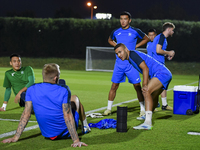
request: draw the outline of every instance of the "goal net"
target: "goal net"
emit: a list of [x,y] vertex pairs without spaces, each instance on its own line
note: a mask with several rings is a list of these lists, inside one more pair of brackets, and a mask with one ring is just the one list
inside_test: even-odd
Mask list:
[[[97,47],[87,46],[86,49],[86,71],[102,71],[111,72],[113,71],[116,58],[114,50],[114,47]],[[144,48],[139,48],[135,50],[137,50],[141,51],[146,52],[146,49]]]

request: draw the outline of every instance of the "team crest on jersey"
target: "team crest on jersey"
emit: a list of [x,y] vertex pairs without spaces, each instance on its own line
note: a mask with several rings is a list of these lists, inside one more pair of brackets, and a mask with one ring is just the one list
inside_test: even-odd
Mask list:
[[128,32],[128,36],[131,36],[133,34],[129,33]]
[[13,77],[15,73],[16,72],[14,72],[10,74],[12,75]]
[[24,74],[24,71],[21,71],[21,74]]

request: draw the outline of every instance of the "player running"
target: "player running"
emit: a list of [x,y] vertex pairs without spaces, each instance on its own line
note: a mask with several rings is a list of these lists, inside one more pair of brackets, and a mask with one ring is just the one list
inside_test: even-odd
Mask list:
[[[174,50],[166,51],[168,43],[167,42],[167,38],[173,35],[174,33],[175,25],[173,23],[167,22],[163,24],[163,32],[156,36],[154,40],[153,41],[151,48],[150,46],[152,53],[152,57],[158,61],[163,64],[165,64],[165,57],[167,57],[169,61],[170,60],[172,59],[175,53]],[[161,94],[162,106],[162,110],[173,110],[173,108],[169,106],[168,107],[167,98],[167,92],[165,89]]]

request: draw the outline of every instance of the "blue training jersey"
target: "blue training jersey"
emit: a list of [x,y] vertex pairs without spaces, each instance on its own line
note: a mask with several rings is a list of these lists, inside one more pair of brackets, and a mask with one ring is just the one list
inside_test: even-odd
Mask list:
[[65,85],[62,86],[57,84],[45,83],[37,83],[28,88],[26,94],[26,101],[32,101],[33,109],[42,134],[45,137],[53,137],[59,135],[65,130],[67,129],[64,118],[62,104],[65,103],[70,103],[71,95],[70,89]]
[[147,50],[147,54],[152,57],[153,57],[153,52],[152,51],[153,45],[153,41],[149,41],[147,44],[146,48]]
[[[143,33],[140,29],[129,26],[129,28],[127,29],[122,29],[121,27],[117,29],[113,30],[110,36],[111,39],[116,41],[118,45],[120,43],[121,43],[125,44],[128,49],[131,50],[135,50],[136,45],[137,41],[138,38],[143,39],[144,35],[145,37],[145,33]],[[118,58],[116,54],[116,62],[123,65],[124,64],[128,64],[128,61],[123,61],[119,58]]]
[[151,79],[157,71],[165,70],[165,71],[169,72],[170,75],[172,73],[167,69],[169,68],[164,67],[166,66],[156,60],[150,56],[142,52],[136,51],[130,51],[129,60],[128,60],[133,66],[135,68],[142,74],[143,74],[142,69],[138,66],[144,61],[149,69],[149,75]]
[[165,56],[161,54],[158,54],[156,51],[157,44],[161,45],[162,46],[162,50],[166,50],[167,48],[167,44],[168,46],[167,41],[167,40],[163,33],[162,33],[158,35],[154,38],[152,48],[151,46],[152,53],[152,57],[162,63],[165,64]]

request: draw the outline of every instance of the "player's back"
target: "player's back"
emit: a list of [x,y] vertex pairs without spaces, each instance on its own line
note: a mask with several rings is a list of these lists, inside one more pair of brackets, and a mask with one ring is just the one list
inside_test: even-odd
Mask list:
[[63,115],[62,103],[69,103],[71,95],[69,90],[67,86],[65,87],[60,86],[60,85],[48,83],[37,83],[28,88],[27,92],[26,93],[26,101],[32,101],[34,112],[39,125],[43,136],[48,137],[52,137],[61,134],[62,131],[67,128],[66,127],[65,121]]

